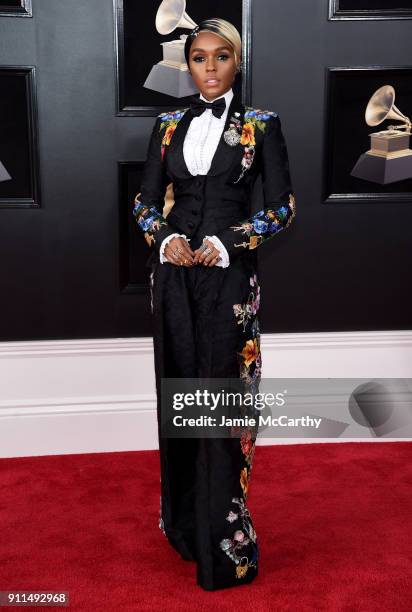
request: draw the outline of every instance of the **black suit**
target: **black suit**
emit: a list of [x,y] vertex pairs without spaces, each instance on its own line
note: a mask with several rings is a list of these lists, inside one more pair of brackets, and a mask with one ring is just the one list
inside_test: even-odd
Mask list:
[[[159,116],[154,125],[143,175],[140,194],[136,196],[134,214],[148,241],[154,248],[149,264],[152,268],[150,282],[154,330],[155,362],[161,468],[161,508],[159,525],[171,543],[185,559],[197,561],[197,583],[206,590],[214,590],[252,581],[257,575],[258,546],[250,514],[245,504],[257,431],[244,431],[241,438],[191,438],[181,439],[161,437],[161,378],[241,378],[249,389],[257,391],[261,372],[260,336],[258,315],[260,290],[256,264],[256,248],[290,223],[296,213],[286,148],[277,114],[246,108],[235,95],[230,105],[223,133],[227,130],[232,116],[241,122],[242,141],[234,147],[227,144],[222,134],[208,174],[201,176],[191,176],[183,157],[183,142],[193,114],[187,108],[177,112],[177,126],[167,127],[167,115]],[[230,267],[182,266],[159,262],[159,249],[162,239],[174,232],[185,233],[193,249],[199,247],[205,235],[217,235],[226,247],[230,258]],[[250,217],[250,199],[253,185],[261,172],[265,203],[265,209]],[[175,202],[166,219],[162,214],[166,185],[172,181]],[[254,160],[244,168],[245,147],[254,144]],[[175,128],[169,145],[166,131]]]

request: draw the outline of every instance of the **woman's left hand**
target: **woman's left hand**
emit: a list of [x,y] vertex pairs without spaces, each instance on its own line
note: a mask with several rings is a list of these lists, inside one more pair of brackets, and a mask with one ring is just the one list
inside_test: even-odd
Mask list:
[[198,263],[210,267],[214,266],[219,262],[221,258],[219,250],[215,248],[214,244],[206,239],[202,242],[211,250],[206,253],[200,247],[194,250],[194,254],[193,264],[195,265]]

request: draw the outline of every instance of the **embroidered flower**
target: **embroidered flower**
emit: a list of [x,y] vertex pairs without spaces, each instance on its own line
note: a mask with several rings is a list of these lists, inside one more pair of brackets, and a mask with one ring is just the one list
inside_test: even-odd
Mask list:
[[254,146],[256,144],[255,139],[254,125],[250,122],[248,122],[243,124],[242,134],[240,142],[243,145],[252,145]]
[[239,231],[248,237],[248,241],[233,245],[236,247],[243,247],[253,249],[266,240],[270,238],[275,234],[288,226],[292,221],[296,214],[295,194],[289,193],[288,202],[281,204],[277,209],[267,208],[259,211],[250,218],[230,227],[235,231]]
[[245,542],[245,535],[243,531],[239,530],[237,530],[234,534],[233,539],[238,542]]
[[245,460],[249,466],[252,464],[255,448],[255,443],[252,439],[252,433],[249,428],[248,430],[242,432],[240,440],[241,448],[243,455],[244,453]]
[[165,151],[167,146],[169,145],[174,132],[176,127],[176,124],[172,124],[174,125],[170,125],[166,128],[162,141],[162,145],[161,149],[162,159],[164,158]]
[[228,514],[226,518],[229,522],[233,522],[238,519],[238,514],[233,512],[232,509]]
[[244,304],[234,304],[233,309],[235,317],[239,319],[238,324],[243,324],[243,331],[245,331],[247,323],[251,319],[253,315],[256,315],[260,305],[260,288],[258,282],[257,276],[255,273],[250,279],[250,285],[257,290],[256,291],[252,290],[249,294],[248,301]]
[[246,341],[246,343],[241,353],[240,353],[244,359],[244,363],[246,367],[249,367],[252,362],[254,362],[259,352],[259,348],[256,339],[251,339]]
[[247,106],[244,115],[244,120],[240,142],[240,144],[244,146],[244,153],[241,162],[241,173],[234,183],[235,184],[241,180],[247,170],[249,170],[252,165],[255,155],[255,147],[256,143],[255,134],[255,127],[259,129],[263,134],[265,132],[267,120],[271,117],[275,117],[278,115],[271,111],[256,109]]
[[251,123],[256,124],[261,131],[265,130],[267,120],[273,117],[277,117],[278,115],[276,112],[267,110],[257,109],[250,107],[246,107],[245,118],[247,118]]
[[140,193],[135,198],[133,212],[133,214],[139,227],[145,232],[144,236],[149,245],[155,241],[155,232],[163,225],[167,224],[166,220],[155,207],[148,207],[143,205],[139,199]]
[[188,109],[179,109],[175,111],[162,113],[159,116],[162,120],[160,125],[159,132],[165,131],[162,138],[161,147],[161,156],[163,161],[165,155],[166,147],[170,144],[173,134],[178,123],[184,114]]
[[259,556],[258,546],[256,533],[253,527],[251,517],[249,511],[245,505],[244,499],[234,497],[231,502],[239,506],[239,512],[237,513],[230,511],[228,516],[232,514],[240,519],[241,523],[241,528],[236,529],[233,534],[232,538],[225,538],[220,541],[220,547],[236,565],[235,576],[240,579],[246,575],[250,567],[257,568],[257,564]]
[[247,498],[248,488],[248,472],[246,467],[241,470],[240,478],[240,482],[243,492],[244,498],[246,499]]

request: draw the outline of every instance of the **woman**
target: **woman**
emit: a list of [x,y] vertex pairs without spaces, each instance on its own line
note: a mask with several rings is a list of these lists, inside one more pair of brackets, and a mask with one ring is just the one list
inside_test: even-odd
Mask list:
[[[256,534],[246,503],[256,437],[252,429],[245,429],[238,438],[166,438],[160,434],[162,378],[240,378],[250,388],[256,389],[261,373],[260,337],[258,315],[260,291],[255,248],[290,224],[295,215],[295,202],[290,178],[287,152],[278,114],[244,106],[231,88],[240,69],[241,39],[235,27],[224,19],[214,18],[203,21],[190,32],[185,43],[185,55],[189,70],[201,96],[193,97],[189,107],[159,115],[153,129],[142,179],[141,192],[135,199],[134,215],[152,249],[150,280],[151,298],[154,326],[154,343],[161,471],[160,528],[183,559],[197,561],[197,584],[207,591],[248,583],[256,577],[258,569],[258,548]],[[250,196],[255,181],[261,173],[266,208],[250,216]],[[166,218],[162,215],[166,185],[173,182],[174,203]]]

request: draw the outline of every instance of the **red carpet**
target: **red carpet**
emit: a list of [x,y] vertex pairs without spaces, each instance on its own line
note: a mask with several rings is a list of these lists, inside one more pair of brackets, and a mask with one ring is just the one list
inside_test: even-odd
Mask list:
[[[254,520],[260,546],[260,574],[252,584],[206,593],[195,583],[195,564],[182,560],[169,545],[158,527],[159,494],[158,453],[149,451],[7,459],[0,460],[1,510],[0,590],[62,590],[70,592],[70,609],[94,612],[129,611],[268,611],[411,611],[412,604],[412,442],[372,443],[349,442],[257,447],[252,472],[248,505]],[[64,609],[40,607],[36,610]]]

